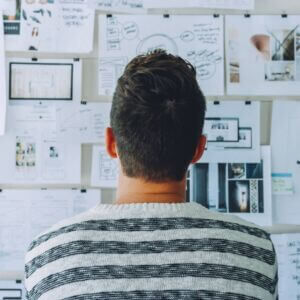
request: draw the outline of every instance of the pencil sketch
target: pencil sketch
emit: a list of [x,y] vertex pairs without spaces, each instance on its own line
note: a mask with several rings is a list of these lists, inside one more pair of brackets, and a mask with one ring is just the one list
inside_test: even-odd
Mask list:
[[[187,60],[195,67],[197,74],[197,78],[205,94],[210,95],[219,95],[223,94],[224,68],[223,63],[224,59],[223,54],[223,26],[222,17],[216,18],[212,16],[193,17],[179,16],[137,16],[133,17],[129,15],[115,15],[107,17],[100,15],[99,24],[100,37],[104,41],[100,46],[100,68],[104,67],[102,61],[103,57],[127,57],[127,62],[137,55],[148,53],[156,49],[162,49],[169,53],[180,56]],[[101,76],[101,69],[100,72],[100,83],[99,94],[113,93],[114,85],[110,85],[110,90],[101,88],[101,80],[107,81],[106,76]],[[111,83],[116,83],[117,77]],[[151,27],[146,25],[152,23]]]

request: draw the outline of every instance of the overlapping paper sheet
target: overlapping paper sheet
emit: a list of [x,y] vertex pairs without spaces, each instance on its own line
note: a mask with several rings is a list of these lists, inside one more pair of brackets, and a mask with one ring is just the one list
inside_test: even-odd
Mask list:
[[56,108],[54,104],[36,102],[36,104],[12,105],[8,106],[8,123],[6,135],[0,137],[1,156],[0,157],[0,184],[81,184],[81,146],[79,142],[75,141],[66,143],[57,138],[56,122]]
[[0,280],[0,300],[25,300],[25,291],[24,286],[22,280]]
[[6,50],[11,51],[27,51],[73,53],[87,53],[92,51],[93,47],[94,21],[95,11],[88,6],[88,0],[76,1],[78,0],[53,0],[49,1],[45,0],[38,1],[16,0],[4,0],[4,29],[6,37]]
[[105,140],[105,130],[109,125],[109,116],[111,107],[111,103],[82,102],[80,103],[74,103],[71,105],[60,105],[57,109],[57,128],[58,138],[66,142],[71,141],[77,141],[81,143],[100,143],[104,144]]
[[279,15],[275,16],[255,15],[249,17],[237,16],[226,16],[226,61],[227,83],[227,93],[234,95],[299,95],[300,91],[300,23],[299,16],[291,15],[287,17]]
[[289,234],[276,234],[270,235],[274,245],[277,257],[278,265],[278,278],[279,276],[278,289],[279,299],[299,299],[300,295],[300,286],[299,282],[300,274],[300,234],[293,233]]
[[205,152],[200,162],[218,163],[229,162],[241,162],[256,163],[260,162],[261,157],[260,152],[260,101],[215,101],[217,102],[207,101],[207,110],[203,133],[207,136],[207,143]]
[[255,6],[255,0],[184,0],[186,1],[178,0],[151,0],[149,1],[145,1],[145,6],[148,8],[185,8],[189,7],[194,8],[206,8],[227,9],[250,10],[253,10]]
[[300,219],[299,215],[300,207],[300,184],[300,140],[299,136],[300,120],[300,103],[296,101],[280,100],[282,101],[274,101],[273,106],[271,132],[272,160],[273,195],[274,211],[274,223],[285,224],[300,224]]
[[105,16],[99,16],[99,39],[101,42],[99,46],[99,95],[112,95],[114,91],[117,81],[123,72],[124,68],[129,61],[137,55],[146,53],[157,48],[163,49],[172,54],[178,55],[187,60],[195,66],[197,73],[197,78],[201,88],[205,95],[224,95],[224,58],[223,35],[223,17],[205,16],[196,16],[172,15],[168,16],[154,15],[119,15]]
[[[4,41],[4,35],[3,22],[0,22],[0,136],[4,134],[5,133],[6,115],[6,108],[7,104],[6,93],[6,81],[5,62]],[[0,21],[2,18],[2,13],[0,10]]]
[[9,101],[21,102],[36,101],[57,101],[68,102],[75,101],[79,102],[81,98],[82,70],[82,62],[78,59],[41,59],[9,58],[7,61],[7,89],[8,93],[7,97]]
[[92,160],[91,183],[91,187],[110,188],[116,188],[118,179],[119,169],[119,163],[117,159],[113,159],[108,155],[104,146],[98,145],[94,145],[93,148]]
[[211,210],[226,213],[230,213],[262,226],[268,226],[272,225],[272,209],[271,186],[271,155],[269,146],[263,146],[261,151],[262,155],[260,163],[249,163],[242,161],[239,163],[199,163],[192,166],[190,177],[190,202],[196,202],[206,207]]
[[84,190],[64,189],[8,190],[4,189],[0,193],[0,271],[22,271],[24,268],[24,255],[32,239],[43,232],[56,223],[62,220],[83,212],[97,205],[100,201],[100,190]]

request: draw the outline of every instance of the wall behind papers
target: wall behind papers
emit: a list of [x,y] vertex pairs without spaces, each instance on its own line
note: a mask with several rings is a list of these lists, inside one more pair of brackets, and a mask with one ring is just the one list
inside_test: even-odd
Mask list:
[[[106,102],[111,100],[111,98],[98,96],[98,17],[95,17],[94,46],[93,52],[87,55],[77,55],[83,60],[82,89],[82,99],[95,102],[99,101]],[[262,101],[261,110],[261,145],[270,145],[270,132],[272,109],[272,97],[255,97],[225,96],[223,97],[211,97],[207,100],[258,100]],[[299,0],[290,0],[283,3],[282,0],[256,0],[256,9],[250,14],[280,14],[285,13],[300,14],[300,7]],[[82,170],[81,185],[86,188],[90,188],[90,180],[92,156],[92,145],[82,145]],[[212,14],[216,13],[223,14],[241,14],[241,11],[227,10],[197,9],[181,9],[159,10],[157,9],[150,12],[156,14],[168,13],[173,14]],[[277,225],[267,229],[274,233],[300,232],[300,226]],[[115,190],[111,189],[102,189],[101,196],[102,203],[110,203],[114,200],[115,194]],[[35,57],[44,58],[73,58],[75,55],[49,54],[39,54]],[[0,279],[14,279],[17,277],[21,278],[23,274],[9,273],[0,273]],[[30,54],[10,52],[6,55],[9,57],[33,57]],[[10,186],[1,185],[0,188],[33,188],[33,186],[16,185]],[[300,101],[300,94],[299,97],[284,97],[290,99],[296,99]],[[51,188],[60,188],[63,186],[51,186]]]

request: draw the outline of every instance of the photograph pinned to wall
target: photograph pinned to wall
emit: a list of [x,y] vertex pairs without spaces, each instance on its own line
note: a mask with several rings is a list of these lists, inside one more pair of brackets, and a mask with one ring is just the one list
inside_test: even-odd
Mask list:
[[298,16],[278,16],[226,16],[226,42],[227,64],[226,68],[227,76],[227,93],[234,95],[298,95],[300,91],[300,53],[299,48],[300,24]]
[[[10,14],[15,14],[15,16],[8,16],[8,18],[15,18],[19,22],[9,22],[7,27],[11,32],[6,33],[6,50],[11,51],[28,51],[71,53],[87,53],[92,51],[93,47],[94,21],[95,10],[88,6],[88,0],[79,1],[75,0],[22,0],[5,0],[10,2]],[[16,1],[16,3],[11,2]]]
[[8,82],[7,80],[8,98],[10,103],[23,101],[25,102],[33,100],[44,101],[81,101],[81,95],[82,65],[81,60],[65,59],[41,59],[37,60],[12,58],[7,60],[7,70]]
[[[197,73],[197,79],[205,95],[224,95],[224,72],[223,17],[205,16],[198,16],[172,15],[168,16],[148,15],[99,15],[99,38],[102,42],[99,46],[99,95],[112,95],[114,91],[117,81],[127,63],[136,56],[157,49],[162,49],[175,55],[179,55],[194,65]],[[153,24],[149,27],[147,24]]]
[[92,161],[91,182],[91,187],[112,188],[116,188],[117,186],[118,175],[119,171],[118,160],[110,158],[106,151],[105,146],[95,145],[93,147]]
[[35,132],[34,128],[30,130],[24,130],[21,134],[16,136],[15,149],[15,170],[16,178],[21,179],[30,179],[34,180],[37,175],[37,141]]
[[300,191],[299,183],[300,179],[300,157],[299,153],[300,145],[299,133],[300,123],[300,103],[297,101],[290,101],[286,99],[274,101],[272,111],[271,141],[272,151],[272,172],[273,192],[274,214],[274,223],[281,224],[300,224],[299,215],[300,205],[299,201]]
[[259,101],[207,101],[207,110],[203,133],[207,138],[206,148],[203,156],[200,162],[214,163],[225,162],[260,162],[261,157],[260,152],[260,105]]
[[65,163],[66,159],[65,147],[65,143],[57,141],[56,131],[52,131],[45,134],[42,138],[42,158],[43,156],[42,162],[43,166],[42,167],[42,177],[47,180],[48,179],[52,180],[55,179],[64,179],[66,175],[66,167]]
[[196,202],[206,207],[211,210],[226,213],[231,213],[259,225],[268,226],[272,224],[271,182],[270,173],[271,175],[270,147],[262,146],[262,158],[260,163],[201,163],[196,164],[191,168],[190,183],[190,202]]
[[9,38],[8,36],[20,35],[21,29],[21,0],[2,0],[0,6],[3,12],[4,28],[4,34]]

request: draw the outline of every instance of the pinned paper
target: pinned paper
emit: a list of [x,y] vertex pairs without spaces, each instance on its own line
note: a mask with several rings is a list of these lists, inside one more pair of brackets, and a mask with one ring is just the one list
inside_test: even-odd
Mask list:
[[293,195],[294,191],[293,182],[293,178],[291,173],[272,173],[272,191],[273,195]]

